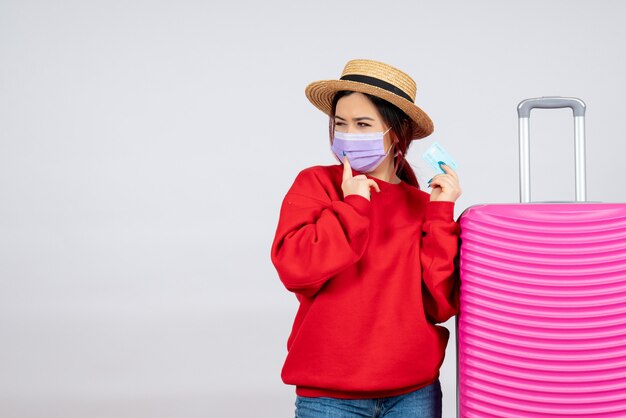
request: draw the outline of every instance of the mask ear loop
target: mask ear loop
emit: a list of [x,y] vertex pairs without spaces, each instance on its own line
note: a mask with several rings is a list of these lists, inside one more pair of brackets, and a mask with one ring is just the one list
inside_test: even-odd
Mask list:
[[334,118],[329,118],[329,142],[331,146],[332,146],[334,138],[335,125]]
[[[394,140],[390,145],[389,149],[386,151],[386,155],[388,155],[393,147],[394,148],[397,143],[398,142],[397,139],[394,139]],[[388,133],[391,129],[391,125],[383,134],[383,136]],[[394,174],[395,172],[395,158],[397,154],[398,153],[394,153]]]
[[[397,175],[398,165],[397,161],[397,157],[398,155],[402,156],[402,152],[396,149],[393,156],[394,160],[394,169],[393,171],[395,175]],[[392,135],[393,141],[388,152],[392,149],[390,148],[396,148],[396,146],[399,142],[396,135]],[[389,132],[392,128],[390,127],[385,133]]]
[[[401,150],[397,150],[394,154],[394,174],[398,175],[398,172],[399,168],[405,164],[409,164],[407,160],[405,158],[404,154]],[[400,142],[396,134],[395,136],[394,145],[396,145]],[[404,119],[401,129],[406,128],[407,128],[406,123],[408,122]]]

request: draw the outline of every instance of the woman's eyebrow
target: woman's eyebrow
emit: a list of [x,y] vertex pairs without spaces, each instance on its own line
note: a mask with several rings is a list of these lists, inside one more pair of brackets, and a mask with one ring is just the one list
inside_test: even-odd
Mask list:
[[[370,117],[357,117],[352,119],[353,121],[357,121],[366,120],[374,121],[376,120]],[[347,120],[341,117],[341,116],[335,115],[335,118],[344,121]]]

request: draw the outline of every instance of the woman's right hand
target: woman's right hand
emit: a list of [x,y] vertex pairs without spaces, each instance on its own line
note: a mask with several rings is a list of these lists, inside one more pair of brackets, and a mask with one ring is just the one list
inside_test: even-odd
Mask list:
[[352,169],[349,163],[347,156],[344,156],[343,163],[343,177],[341,186],[344,196],[344,198],[349,195],[359,195],[364,197],[368,200],[370,200],[370,188],[374,188],[377,192],[381,192],[377,183],[373,180],[368,178],[363,174],[355,176],[352,175]]

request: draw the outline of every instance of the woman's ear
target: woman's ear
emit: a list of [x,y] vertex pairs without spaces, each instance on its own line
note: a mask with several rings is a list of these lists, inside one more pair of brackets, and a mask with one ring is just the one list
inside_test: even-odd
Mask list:
[[413,122],[407,119],[404,119],[402,122],[402,129],[406,132],[413,132],[413,128],[414,124]]

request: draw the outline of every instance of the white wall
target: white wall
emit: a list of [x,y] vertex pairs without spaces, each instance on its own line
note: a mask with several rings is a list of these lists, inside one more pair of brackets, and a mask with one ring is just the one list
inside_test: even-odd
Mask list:
[[[588,184],[590,200],[626,202],[626,183],[622,169],[626,138],[622,129],[626,84],[625,3],[618,1],[404,1],[226,2],[194,1],[58,1],[0,0],[0,417],[292,417],[293,388],[282,385],[279,374],[296,305],[294,297],[282,288],[268,257],[281,200],[298,171],[310,165],[334,163],[328,145],[326,117],[309,104],[302,90],[311,81],[339,76],[345,62],[355,57],[382,60],[409,72],[418,82],[418,104],[432,116],[437,129],[429,139],[415,145],[410,157],[423,181],[428,179],[417,150],[436,139],[457,158],[464,191],[456,212],[481,202],[513,202],[517,200],[517,105],[524,98],[546,95],[578,96],[587,102]],[[573,196],[573,151],[571,111],[532,112],[533,197],[537,200],[568,200]],[[454,359],[452,350],[443,370],[445,417],[454,417]]]

